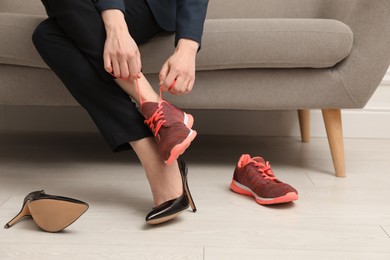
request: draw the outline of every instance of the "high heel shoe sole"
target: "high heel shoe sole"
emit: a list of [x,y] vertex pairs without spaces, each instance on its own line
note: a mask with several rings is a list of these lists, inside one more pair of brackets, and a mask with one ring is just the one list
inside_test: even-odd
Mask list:
[[166,222],[176,217],[185,211],[185,210],[189,207],[183,209],[183,210],[168,216],[157,219],[150,220],[146,221],[148,224],[155,225],[160,224],[164,222]]
[[25,204],[20,212],[9,222],[5,226],[6,230],[7,229],[12,226],[16,223],[22,218],[26,216],[32,217],[34,215],[33,219],[37,226],[46,231],[51,232],[58,232],[64,229],[70,225],[78,219],[88,208],[88,204],[82,204],[59,200],[51,199],[42,199],[40,200],[33,201]]
[[49,232],[58,232],[64,229],[70,225],[78,219],[88,208],[88,206],[84,204],[72,203],[73,202],[51,199],[43,199],[30,202],[28,206],[31,214],[36,224],[42,229]]

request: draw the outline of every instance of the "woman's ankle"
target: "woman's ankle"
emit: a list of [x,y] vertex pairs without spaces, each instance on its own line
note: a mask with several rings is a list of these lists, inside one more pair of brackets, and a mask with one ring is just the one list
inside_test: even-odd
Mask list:
[[115,80],[118,85],[131,97],[139,104],[142,105],[143,102],[159,102],[161,99],[160,95],[154,91],[152,87],[143,75],[142,73],[140,78],[136,80],[123,80],[117,79]]
[[181,176],[180,172],[177,165],[172,166],[168,167],[158,173],[159,177],[155,179],[151,180],[154,183],[150,183],[152,190],[153,197],[154,201],[154,206],[159,205],[167,201],[180,197],[183,193],[183,188]]

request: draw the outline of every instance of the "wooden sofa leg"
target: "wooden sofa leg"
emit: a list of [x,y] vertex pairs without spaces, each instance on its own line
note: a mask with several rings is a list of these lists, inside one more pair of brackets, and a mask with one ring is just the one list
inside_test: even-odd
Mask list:
[[310,110],[306,109],[301,109],[299,110],[298,111],[299,123],[300,127],[301,137],[302,142],[308,143],[309,141],[310,143]]
[[342,124],[341,113],[340,109],[323,109],[322,112],[327,134],[329,144],[333,161],[335,172],[337,177],[346,177],[345,170],[344,147],[343,141]]

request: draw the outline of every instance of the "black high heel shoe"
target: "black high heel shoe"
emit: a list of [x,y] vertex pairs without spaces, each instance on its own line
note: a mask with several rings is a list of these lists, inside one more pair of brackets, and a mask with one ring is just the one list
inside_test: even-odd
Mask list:
[[21,211],[10,221],[3,227],[7,229],[17,223],[22,218],[26,216],[31,216],[38,227],[48,232],[58,232],[66,228],[78,219],[90,206],[86,203],[72,198],[50,195],[46,194],[43,190],[32,192],[25,197]]
[[197,210],[191,195],[188,185],[187,178],[188,168],[186,164],[183,159],[179,157],[177,160],[178,161],[179,169],[181,174],[183,189],[183,194],[177,198],[165,202],[155,207],[146,217],[146,222],[149,224],[159,224],[171,220],[177,216],[185,210],[191,205],[193,212],[196,212]]

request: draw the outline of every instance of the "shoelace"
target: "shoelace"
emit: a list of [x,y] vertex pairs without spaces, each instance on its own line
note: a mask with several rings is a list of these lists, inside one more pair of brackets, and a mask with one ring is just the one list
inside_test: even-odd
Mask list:
[[159,131],[163,125],[166,121],[164,118],[164,115],[162,109],[162,105],[161,107],[160,103],[158,108],[149,119],[145,120],[144,123],[148,125],[152,132],[153,132],[154,136],[157,136]]
[[255,166],[264,178],[265,180],[269,180],[271,181],[278,180],[271,169],[270,163],[267,160],[265,164],[258,162],[254,162],[254,164]]
[[[161,128],[166,121],[164,118],[164,115],[162,110],[162,106],[159,104],[157,109],[150,118],[144,121],[145,124],[147,124],[155,136],[157,136]],[[138,105],[142,106],[144,102],[140,93],[140,89],[138,79],[136,79],[137,92],[139,97],[140,104]],[[162,100],[162,87],[160,86],[159,88],[160,100]],[[168,89],[169,90],[175,85],[176,81],[177,80],[174,80],[171,85]],[[109,73],[118,79],[124,80],[128,80],[125,78],[120,78],[116,77],[113,73]]]
[[[164,118],[164,114],[163,113],[161,104],[159,103],[157,109],[150,118],[144,121],[145,124],[147,124],[153,133],[155,137],[158,135],[159,131],[163,125],[166,121]],[[144,102],[140,93],[140,89],[138,81],[138,79],[136,79],[137,90],[140,102],[140,106],[142,106]],[[162,91],[161,87],[159,88],[160,94],[160,100],[162,100]]]
[[[144,102],[141,95],[140,94],[140,89],[138,81],[138,79],[136,79],[137,90],[140,101],[140,104],[139,104],[141,107]],[[123,78],[115,76],[112,72],[109,72],[111,75],[117,79],[123,80],[127,80],[130,78]],[[168,90],[168,91],[173,88],[176,82],[176,78],[169,87]],[[159,90],[160,98],[162,101],[162,88],[160,85]]]
[[[155,137],[157,136],[159,131],[163,125],[166,121],[164,118],[164,115],[162,109],[161,103],[160,102],[157,109],[150,118],[144,121],[145,125],[146,123],[152,131]],[[142,106],[144,102],[140,93],[140,89],[138,81],[138,79],[136,79],[137,90],[140,102],[140,106]],[[160,100],[162,100],[162,87],[160,86],[159,88]],[[176,82],[176,80],[174,80],[170,87],[167,89],[169,90],[173,87]]]

